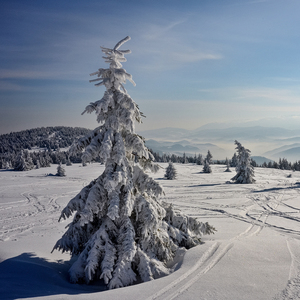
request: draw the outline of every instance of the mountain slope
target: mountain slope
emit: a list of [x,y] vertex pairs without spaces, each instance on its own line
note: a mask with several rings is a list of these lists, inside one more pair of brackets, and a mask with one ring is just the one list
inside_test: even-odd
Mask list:
[[0,135],[0,153],[10,153],[14,151],[17,152],[24,149],[29,149],[29,150],[33,147],[53,149],[62,148],[70,146],[76,138],[87,134],[90,130],[85,128],[75,127],[55,126],[57,127],[44,127],[27,130]]

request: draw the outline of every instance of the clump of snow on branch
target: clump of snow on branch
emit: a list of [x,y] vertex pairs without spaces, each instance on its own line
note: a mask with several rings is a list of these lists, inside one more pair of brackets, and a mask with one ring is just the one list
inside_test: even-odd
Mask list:
[[86,136],[74,143],[69,152],[81,150],[84,164],[98,158],[106,165],[103,173],[80,191],[67,205],[61,212],[60,220],[73,216],[73,221],[69,224],[65,233],[57,242],[53,248],[63,251],[69,251],[75,260],[70,270],[70,278],[72,282],[89,282],[98,278],[103,279],[109,288],[118,288],[132,284],[140,277],[144,282],[169,274],[169,269],[165,266],[175,257],[178,247],[184,247],[189,248],[200,243],[200,235],[213,233],[215,229],[208,224],[182,214],[169,204],[162,203],[159,197],[163,195],[163,188],[147,174],[146,170],[157,171],[159,167],[153,162],[154,158],[145,145],[144,139],[135,133],[134,128],[135,121],[141,122],[142,114],[137,105],[128,94],[123,85],[128,80],[134,84],[131,75],[122,68],[121,62],[126,61],[124,54],[128,54],[131,50],[119,50],[120,46],[131,38],[127,37],[122,40],[112,49],[101,47],[105,54],[104,59],[109,65],[108,69],[100,69],[90,75],[98,77],[90,82],[96,82],[96,86],[105,86],[106,90],[103,97],[95,102],[90,103],[85,109],[83,113],[90,113],[95,112],[100,125]]

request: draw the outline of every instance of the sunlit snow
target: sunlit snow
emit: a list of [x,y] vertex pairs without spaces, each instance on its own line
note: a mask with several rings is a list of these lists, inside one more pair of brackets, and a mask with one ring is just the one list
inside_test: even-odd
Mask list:
[[208,174],[202,173],[203,166],[188,164],[174,164],[177,172],[177,180],[164,180],[167,163],[161,163],[162,168],[158,173],[151,175],[164,187],[165,193],[164,200],[180,207],[183,212],[211,224],[217,229],[216,234],[202,237],[203,244],[178,255],[171,275],[149,282],[109,291],[100,281],[89,285],[70,284],[68,280],[69,255],[56,252],[50,253],[56,241],[64,232],[68,221],[57,223],[61,210],[73,196],[105,169],[96,163],[83,166],[76,164],[65,168],[67,177],[47,176],[46,172],[55,174],[57,166],[22,172],[0,170],[0,299],[28,298],[59,299],[159,299],[300,299],[300,173],[271,169],[255,168],[256,184],[233,184],[228,182],[235,173],[234,167],[227,173],[225,165],[211,165],[212,173]]

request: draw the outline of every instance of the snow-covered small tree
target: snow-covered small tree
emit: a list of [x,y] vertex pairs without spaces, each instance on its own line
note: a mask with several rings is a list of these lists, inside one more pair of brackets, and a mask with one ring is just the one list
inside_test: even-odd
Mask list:
[[66,176],[66,173],[64,168],[61,163],[60,163],[57,168],[57,171],[56,176]]
[[182,161],[183,164],[188,164],[188,160],[186,155],[184,151]]
[[203,173],[212,173],[212,171],[209,163],[207,159],[204,160]]
[[72,163],[69,157],[66,162],[66,166],[72,166]]
[[30,156],[28,151],[24,151],[22,150],[19,154],[17,158],[15,163],[14,170],[19,171],[28,171],[34,168],[34,165],[31,157]]
[[213,162],[212,161],[212,157],[213,157],[209,149],[206,156],[206,162],[207,160],[208,164],[212,164]]
[[169,164],[167,168],[166,169],[165,178],[169,180],[173,180],[176,179],[177,175],[177,172],[175,168],[173,163],[171,162],[169,162]]
[[230,167],[230,163],[227,157],[225,161],[226,168],[225,172],[231,172]]
[[204,161],[203,162],[203,158],[201,154],[200,153],[197,157],[196,164],[199,165],[203,165]]
[[235,181],[235,183],[240,183],[244,184],[253,183],[255,182],[254,175],[254,168],[251,164],[251,159],[250,155],[251,151],[245,148],[236,140],[235,142],[237,153],[237,158],[238,164],[237,162],[236,170],[237,174],[230,180]]
[[41,165],[40,166],[40,161],[41,160],[37,159],[36,164],[36,169],[40,169]]
[[235,152],[231,160],[230,165],[232,167],[236,167],[238,164],[238,160],[237,155]]
[[200,243],[200,235],[214,232],[214,228],[207,223],[203,223],[176,210],[169,204],[162,202],[158,197],[163,194],[162,187],[147,174],[145,170],[158,170],[158,166],[152,162],[154,158],[150,151],[145,146],[144,139],[135,133],[134,126],[135,121],[141,122],[142,113],[122,85],[128,80],[134,83],[131,76],[122,67],[121,62],[126,61],[124,54],[130,53],[130,50],[119,50],[120,46],[131,38],[127,37],[122,40],[112,49],[101,47],[105,55],[105,61],[110,64],[108,69],[100,69],[90,75],[97,75],[98,78],[91,81],[100,81],[96,86],[104,85],[106,89],[103,98],[87,106],[84,112],[91,113],[95,111],[100,125],[89,134],[72,146],[71,152],[85,149],[82,156],[83,162],[89,162],[98,157],[106,165],[103,173],[80,191],[68,204],[62,211],[60,219],[65,219],[69,217],[75,212],[72,222],[63,236],[55,245],[53,250],[70,251],[74,258],[74,262],[70,270],[70,277],[72,282],[88,282],[98,278],[103,279],[110,289],[129,285],[137,280],[137,275],[143,282],[168,274],[166,263],[174,258],[176,252],[179,247],[190,248]]

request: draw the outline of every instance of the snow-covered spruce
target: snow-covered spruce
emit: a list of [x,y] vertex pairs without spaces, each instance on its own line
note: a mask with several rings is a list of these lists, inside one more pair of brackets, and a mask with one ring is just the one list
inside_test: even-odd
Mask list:
[[121,63],[126,61],[124,54],[130,53],[130,50],[119,50],[120,46],[131,38],[127,37],[122,40],[112,49],[102,48],[105,55],[104,60],[111,65],[108,69],[100,69],[90,75],[97,75],[98,78],[90,81],[99,81],[96,86],[104,85],[106,89],[103,98],[87,106],[84,112],[96,112],[100,126],[72,146],[73,150],[85,149],[82,156],[83,162],[88,162],[99,156],[106,168],[103,173],[80,191],[68,204],[61,213],[60,219],[66,219],[76,212],[65,234],[55,245],[53,250],[70,251],[75,260],[70,270],[70,277],[72,282],[88,282],[96,278],[102,278],[109,288],[116,288],[129,285],[136,281],[138,276],[145,282],[169,273],[165,263],[174,258],[176,252],[179,247],[189,248],[199,244],[201,235],[213,233],[215,229],[208,224],[200,222],[177,211],[169,204],[159,202],[159,196],[163,194],[162,187],[144,172],[148,169],[153,171],[158,170],[158,166],[152,162],[153,157],[146,147],[143,138],[134,133],[134,121],[141,122],[142,114],[136,104],[127,93],[123,85],[128,80],[134,84],[131,76],[122,67]]
[[212,173],[212,170],[209,163],[207,159],[204,160],[203,173]]
[[57,171],[56,176],[66,176],[66,173],[64,168],[61,163],[60,163],[57,168]]
[[230,180],[235,181],[235,183],[237,183],[246,184],[255,182],[254,175],[254,168],[251,164],[251,159],[250,155],[251,151],[247,149],[246,149],[236,140],[235,139],[235,143],[237,151],[237,163],[236,170],[237,174]]
[[230,164],[228,158],[226,158],[225,163],[226,167],[227,167],[225,171],[226,172],[231,172],[230,168]]
[[207,153],[206,159],[209,165],[210,163],[210,166],[213,162],[212,159],[213,157],[209,149]]
[[171,162],[169,162],[169,164],[167,168],[166,169],[165,178],[169,180],[173,180],[176,179],[177,175],[177,172],[175,168],[173,163]]
[[236,154],[235,152],[230,162],[230,167],[236,167],[238,164],[238,159]]
[[30,156],[28,151],[24,151],[22,150],[19,154],[16,160],[15,167],[14,165],[14,170],[19,171],[28,171],[33,169],[34,167],[34,165],[31,157]]

